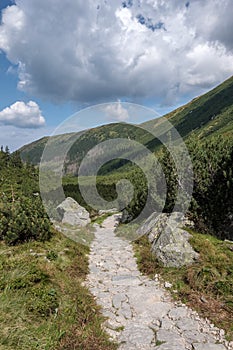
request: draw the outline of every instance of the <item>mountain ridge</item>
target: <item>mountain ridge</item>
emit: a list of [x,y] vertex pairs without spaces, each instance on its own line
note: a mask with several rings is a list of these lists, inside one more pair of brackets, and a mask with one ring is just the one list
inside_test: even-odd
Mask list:
[[[233,77],[231,77],[224,82],[208,92],[191,100],[191,101],[169,113],[164,116],[171,122],[185,141],[194,136],[200,142],[208,138],[213,138],[221,134],[224,137],[232,137],[233,133]],[[72,133],[48,137],[44,137],[20,148],[19,151],[23,161],[29,161],[36,165],[40,162],[43,151],[48,140],[54,143],[55,147],[59,148],[67,140],[78,138],[73,145],[68,153],[65,163],[65,170],[67,173],[76,174],[80,163],[86,153],[98,144],[107,140],[121,137],[136,140],[150,149],[150,151],[154,151],[158,148],[159,144],[158,140],[153,139],[153,135],[141,130],[145,128],[148,130],[154,130],[160,118],[156,118],[138,125],[134,125],[123,123],[113,123],[100,126],[87,130],[82,131],[80,134]],[[116,160],[115,167],[118,167]],[[107,152],[109,150],[105,149],[103,151]]]

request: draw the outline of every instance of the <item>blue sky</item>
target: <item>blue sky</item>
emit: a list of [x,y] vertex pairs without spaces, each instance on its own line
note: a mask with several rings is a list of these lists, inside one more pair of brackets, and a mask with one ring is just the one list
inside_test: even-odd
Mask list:
[[81,120],[77,128],[94,126],[111,121],[141,122],[151,117],[151,113],[130,118],[121,101],[131,102],[152,108],[162,115],[217,85],[233,74],[233,23],[232,19],[233,5],[232,0],[193,0],[189,1],[177,0],[165,2],[161,0],[133,0],[127,1],[107,0],[90,1],[73,0],[65,1],[42,0],[38,1],[24,0],[17,1],[0,0],[1,19],[0,33],[0,144],[7,145],[13,150],[40,137],[51,134],[56,127],[74,113],[87,107],[102,103],[109,103],[118,101],[116,105],[103,110],[110,115],[103,114],[103,118],[97,113],[91,110],[80,115]]

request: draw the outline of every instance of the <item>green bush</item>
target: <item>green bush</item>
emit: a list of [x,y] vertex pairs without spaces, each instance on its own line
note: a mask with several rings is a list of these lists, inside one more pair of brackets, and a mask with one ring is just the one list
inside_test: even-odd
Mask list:
[[39,197],[33,198],[29,198],[21,196],[21,197],[11,203],[3,201],[0,206],[0,239],[4,240],[8,244],[12,245],[32,240],[44,241],[50,238],[52,233],[51,230],[51,225],[46,213],[45,212],[41,201]]

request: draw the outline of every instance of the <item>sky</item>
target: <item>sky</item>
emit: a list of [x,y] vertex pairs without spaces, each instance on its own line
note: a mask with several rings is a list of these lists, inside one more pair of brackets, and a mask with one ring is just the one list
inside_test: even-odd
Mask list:
[[[110,121],[128,121],[128,114],[124,107],[123,102],[135,103],[152,109],[162,115],[170,111],[212,88],[233,75],[233,0],[124,0],[66,0],[0,0],[0,144],[7,145],[13,150],[40,137],[51,134],[58,125],[77,112],[100,103],[110,103],[104,107],[106,119],[101,120],[96,118],[94,113],[83,113],[82,127],[90,127]],[[142,116],[136,122],[143,122],[147,115]]]

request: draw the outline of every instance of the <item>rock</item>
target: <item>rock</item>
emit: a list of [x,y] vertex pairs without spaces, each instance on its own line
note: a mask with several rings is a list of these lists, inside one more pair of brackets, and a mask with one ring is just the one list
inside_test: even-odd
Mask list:
[[178,333],[179,332],[177,332],[173,330],[161,329],[156,333],[156,337],[158,341],[163,342],[172,342],[177,343],[181,341],[183,341]]
[[159,213],[155,212],[151,214],[146,220],[139,228],[137,231],[137,232],[139,236],[148,234],[150,233],[152,229],[155,225],[158,219]]
[[170,311],[169,316],[172,320],[177,320],[182,319],[186,317],[188,312],[186,307],[176,307],[174,308]]
[[172,284],[168,282],[165,282],[164,285],[164,287],[168,289],[172,288]]
[[89,223],[91,222],[89,214],[89,212],[75,201],[72,197],[67,197],[56,209],[59,215],[60,219],[61,222],[64,223],[69,224],[73,226],[85,226]]
[[152,244],[158,237],[163,230],[166,224],[168,216],[169,215],[165,213],[159,214],[155,212],[149,216],[145,222],[141,225],[137,231],[137,234],[140,236],[144,235],[148,235],[149,242]]
[[200,299],[203,303],[208,303],[208,300],[203,296],[201,296]]
[[176,267],[178,268],[185,265],[186,266],[190,265],[195,262],[199,258],[199,254],[195,252],[189,242],[191,235],[186,231],[178,227],[181,219],[181,213],[173,213],[172,215],[165,218],[163,213],[161,218],[158,218],[157,222],[152,230],[156,232],[157,237],[154,241],[152,246],[152,250],[160,262],[162,262],[164,266],[171,267]]
[[122,293],[117,293],[119,294],[114,295],[112,299],[112,304],[115,309],[119,309],[121,307],[122,303],[123,302],[127,300],[127,299],[126,295]]
[[117,208],[111,208],[113,209],[99,210],[98,213],[99,215],[108,214],[120,212],[119,211]]
[[124,209],[122,212],[121,223],[127,223],[133,220],[133,215],[128,212],[127,209]]
[[225,346],[221,344],[207,343],[206,344],[200,343],[194,343],[193,346],[194,350],[226,350]]
[[149,238],[150,243],[152,243],[156,240],[163,230],[167,223],[168,217],[172,218],[174,225],[179,227],[181,228],[185,226],[189,227],[193,227],[194,223],[187,218],[183,216],[183,213],[177,212],[172,213],[172,216],[170,216],[166,213],[162,213],[160,214],[156,212],[154,212],[148,217],[142,225],[138,228],[137,233],[140,236],[144,235],[148,235],[148,240]]
[[135,324],[129,324],[126,326],[124,331],[120,338],[120,341],[124,342],[128,342],[132,344],[132,346],[133,344],[135,349],[143,348],[147,344],[151,344],[154,338],[154,334],[153,330],[152,330],[146,326],[141,324],[133,323]]
[[176,229],[173,231],[165,228],[165,232],[162,233],[156,242],[153,246],[152,250],[155,254],[158,260],[162,262],[164,266],[169,267],[174,267],[179,268],[179,267],[191,265],[193,263],[198,259],[199,255],[195,252],[191,246],[188,241],[189,238],[186,231],[180,229]]

